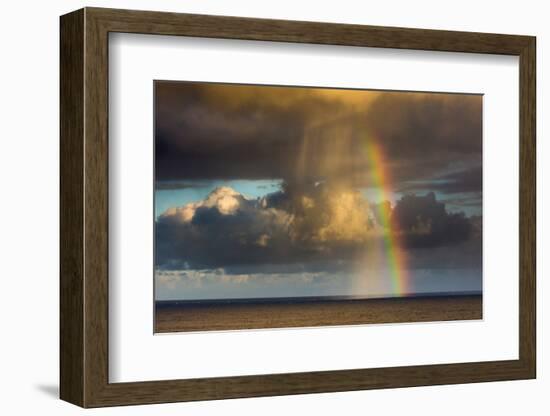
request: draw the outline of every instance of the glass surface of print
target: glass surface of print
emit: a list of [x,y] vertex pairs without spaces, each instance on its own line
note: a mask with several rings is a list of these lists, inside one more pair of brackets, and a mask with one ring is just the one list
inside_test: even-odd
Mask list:
[[481,319],[482,311],[482,95],[183,82],[155,81],[155,331],[160,332]]

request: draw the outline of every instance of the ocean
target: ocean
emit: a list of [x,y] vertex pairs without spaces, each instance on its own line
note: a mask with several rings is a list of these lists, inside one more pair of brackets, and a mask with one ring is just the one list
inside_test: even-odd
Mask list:
[[463,293],[441,293],[421,294],[404,297],[377,298],[344,296],[268,298],[173,300],[155,302],[155,333],[250,329],[306,327],[415,322],[465,320],[482,319],[482,294],[477,292],[465,292]]

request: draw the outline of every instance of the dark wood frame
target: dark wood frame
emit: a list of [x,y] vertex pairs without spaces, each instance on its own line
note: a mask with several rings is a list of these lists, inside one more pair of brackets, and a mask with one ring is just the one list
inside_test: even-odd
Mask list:
[[[534,37],[523,36],[335,24],[91,8],[84,8],[61,17],[61,93],[61,147],[60,336],[60,395],[62,399],[83,407],[92,407],[340,391],[524,379],[536,378],[536,309],[535,288],[536,210],[535,171],[536,41]],[[520,140],[518,144],[520,164],[519,359],[514,360],[297,373],[122,383],[109,383],[108,375],[108,60],[108,32],[118,32],[358,46],[511,55],[520,56]]]

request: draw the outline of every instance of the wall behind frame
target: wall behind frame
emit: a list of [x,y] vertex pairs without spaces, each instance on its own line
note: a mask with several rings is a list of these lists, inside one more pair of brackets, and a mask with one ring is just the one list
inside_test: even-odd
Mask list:
[[543,125],[546,102],[550,101],[550,83],[545,75],[550,70],[550,28],[547,24],[545,4],[534,0],[508,3],[492,0],[480,3],[468,0],[444,4],[434,1],[355,2],[351,0],[312,2],[285,0],[262,2],[235,0],[223,3],[211,0],[165,1],[139,0],[121,0],[116,2],[55,0],[50,2],[26,1],[6,3],[2,15],[2,63],[0,67],[2,86],[0,137],[0,176],[2,195],[0,207],[0,245],[2,256],[2,298],[0,302],[3,342],[0,347],[1,386],[4,393],[0,408],[6,415],[37,411],[59,415],[81,414],[81,409],[58,400],[58,237],[59,147],[58,142],[59,32],[58,19],[60,15],[84,6],[110,7],[287,19],[536,35],[537,39],[538,149],[538,305],[539,363],[537,380],[299,396],[90,410],[87,414],[118,415],[278,415],[287,413],[327,415],[343,412],[347,414],[363,414],[367,411],[376,414],[441,415],[488,414],[511,415],[522,413],[536,416],[546,414],[549,406],[545,393],[550,387],[550,362],[544,354],[550,332],[541,326],[550,316],[542,300],[549,295],[550,285],[543,281],[550,262],[543,257],[544,249],[550,242],[550,222],[541,216],[544,211],[550,211],[550,193],[541,185],[550,181],[550,152],[549,138]]

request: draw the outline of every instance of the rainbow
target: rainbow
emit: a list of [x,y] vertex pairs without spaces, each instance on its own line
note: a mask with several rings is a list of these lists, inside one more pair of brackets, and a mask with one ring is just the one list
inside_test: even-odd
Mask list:
[[[395,218],[391,216],[391,209],[387,209],[381,204],[378,213],[379,224],[384,231],[383,238],[387,264],[391,278],[391,283],[392,291],[395,296],[406,296],[409,292],[409,279],[406,254],[403,248],[399,227]],[[378,194],[378,200],[382,202],[391,200],[392,184],[387,162],[381,147],[373,140],[368,138],[365,142],[365,148],[370,167],[370,172],[371,180]]]

